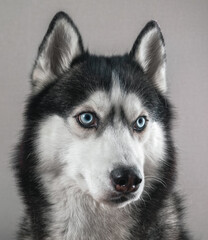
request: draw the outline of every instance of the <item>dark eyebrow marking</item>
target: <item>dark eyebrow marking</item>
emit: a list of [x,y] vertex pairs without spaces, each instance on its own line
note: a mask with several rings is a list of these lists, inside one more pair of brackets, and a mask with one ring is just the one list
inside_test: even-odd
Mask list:
[[120,112],[121,121],[122,121],[124,125],[128,125],[128,121],[124,110],[122,106]]
[[128,127],[126,128],[128,128],[131,135],[132,136],[133,136],[132,125],[128,120],[127,118],[124,110],[122,106],[121,109],[120,114],[122,123],[126,126]]
[[114,124],[115,109],[115,108],[113,105],[109,112],[106,118],[105,119],[106,123],[107,122],[113,126]]
[[100,121],[100,124],[97,130],[97,136],[99,136],[103,133],[107,126],[112,125],[113,127],[114,123],[115,109],[115,108],[113,105],[106,117],[104,117],[104,119]]

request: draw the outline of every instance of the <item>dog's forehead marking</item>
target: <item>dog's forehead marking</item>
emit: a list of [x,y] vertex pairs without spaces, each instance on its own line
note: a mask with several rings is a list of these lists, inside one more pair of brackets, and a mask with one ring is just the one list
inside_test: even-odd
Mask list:
[[118,74],[114,71],[112,73],[112,86],[110,92],[106,92],[101,90],[99,90],[93,93],[92,94],[87,100],[76,108],[75,111],[77,113],[84,111],[94,111],[102,118],[108,114],[113,112],[116,117],[120,117],[121,113],[124,112],[125,116],[129,122],[134,120],[139,116],[143,114],[143,115],[147,115],[147,112],[144,107],[141,100],[135,93],[130,92],[126,92],[121,88]]
[[120,105],[122,103],[125,96],[125,94],[123,90],[121,89],[120,82],[118,74],[114,71],[112,73],[112,85],[111,89],[110,96],[111,103],[115,105],[116,106]]

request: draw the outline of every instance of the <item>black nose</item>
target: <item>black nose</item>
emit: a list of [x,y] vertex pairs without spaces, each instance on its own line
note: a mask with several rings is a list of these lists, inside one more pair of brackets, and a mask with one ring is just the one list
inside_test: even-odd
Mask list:
[[113,186],[114,186],[116,191],[119,192],[128,193],[136,191],[138,189],[139,185],[142,181],[142,179],[141,175],[139,171],[134,169],[135,168],[120,167],[118,168],[113,170],[110,174],[111,179]]

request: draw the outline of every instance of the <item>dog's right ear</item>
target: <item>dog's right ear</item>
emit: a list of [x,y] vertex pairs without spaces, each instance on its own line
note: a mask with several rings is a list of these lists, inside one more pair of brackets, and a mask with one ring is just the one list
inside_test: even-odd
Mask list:
[[39,48],[38,55],[31,75],[32,81],[33,91],[37,92],[50,82],[54,80],[68,69],[70,68],[70,65],[74,58],[75,58],[83,53],[83,46],[81,37],[79,32],[77,28],[73,22],[66,13],[60,12],[55,15],[50,24],[47,32]]

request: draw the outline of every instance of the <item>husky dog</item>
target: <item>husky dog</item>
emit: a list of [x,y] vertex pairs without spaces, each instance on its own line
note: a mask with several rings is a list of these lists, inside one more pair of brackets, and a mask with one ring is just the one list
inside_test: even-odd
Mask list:
[[176,171],[176,159],[171,130],[172,120],[172,108],[167,98],[166,67],[166,57],[164,40],[157,22],[151,21],[146,25],[137,38],[130,53],[120,56],[107,57],[91,55],[84,48],[80,34],[76,26],[67,14],[59,12],[54,17],[40,46],[31,76],[32,92],[28,100],[25,112],[24,130],[15,153],[14,166],[19,189],[23,199],[25,210],[18,234],[18,239],[25,240],[179,240],[190,239],[184,227],[181,200],[175,189]]

